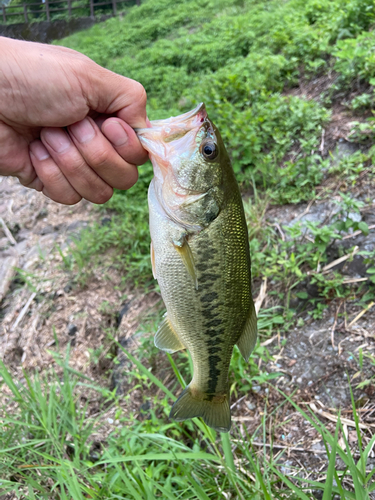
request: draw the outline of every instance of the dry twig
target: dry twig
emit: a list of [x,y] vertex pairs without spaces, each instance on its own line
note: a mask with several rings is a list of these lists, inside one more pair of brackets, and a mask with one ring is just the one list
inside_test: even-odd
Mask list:
[[[335,415],[333,415],[325,411],[318,409],[314,403],[307,403],[310,407],[317,415],[322,416],[331,421],[337,423],[339,417]],[[353,428],[357,427],[354,421],[340,416],[341,423]],[[358,423],[359,427],[366,430],[371,429],[375,429],[375,424],[370,424]]]
[[364,309],[350,322],[348,326],[349,328],[355,324],[368,310],[372,308],[375,303],[375,302],[372,302]]
[[258,316],[259,312],[263,302],[267,295],[267,278],[264,278],[261,285],[260,289],[259,294],[255,301],[255,308],[257,316]]
[[36,292],[33,292],[24,306],[18,316],[16,320],[12,326],[10,330],[12,332],[16,329],[26,314],[30,306],[36,295]]
[[8,228],[4,220],[0,217],[0,223],[6,236],[11,244],[14,245],[18,244],[17,243],[12,234]]

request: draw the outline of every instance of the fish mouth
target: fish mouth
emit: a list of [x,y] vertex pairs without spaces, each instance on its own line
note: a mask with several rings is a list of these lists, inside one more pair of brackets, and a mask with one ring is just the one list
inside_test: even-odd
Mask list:
[[173,163],[182,157],[188,157],[197,149],[197,134],[201,128],[208,125],[209,121],[204,103],[200,103],[196,108],[184,114],[166,119],[151,121],[151,128],[134,129],[143,147],[148,151],[155,170],[160,169],[164,177],[167,170],[171,168]]
[[202,101],[197,107],[190,111],[178,116],[165,119],[150,121],[152,127],[136,129],[135,130],[141,142],[148,139],[151,135],[162,134],[163,138],[167,138],[170,134],[179,130],[186,132],[202,124],[207,118],[207,112],[204,104]]

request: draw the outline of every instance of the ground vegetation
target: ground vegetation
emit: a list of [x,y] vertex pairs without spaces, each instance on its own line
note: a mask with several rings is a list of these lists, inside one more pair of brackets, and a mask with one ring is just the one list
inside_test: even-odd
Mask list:
[[[38,206],[34,192],[28,203],[37,203],[27,222],[19,186],[3,181],[3,200],[14,200],[4,222],[16,241],[12,244],[4,231],[3,252],[20,245],[19,269],[1,306],[3,362],[0,366],[3,393],[0,420],[0,487],[9,498],[250,499],[375,499],[374,465],[375,423],[375,257],[374,86],[375,7],[371,0],[291,0],[283,2],[269,0],[146,0],[122,18],[115,18],[59,42],[82,52],[112,70],[140,81],[148,91],[148,112],[151,119],[181,114],[203,100],[228,149],[243,195],[251,248],[254,298],[259,312],[259,341],[248,365],[235,350],[230,377],[233,427],[230,439],[215,434],[198,420],[176,424],[167,420],[170,405],[190,377],[190,362],[187,352],[167,357],[153,346],[153,338],[164,307],[151,273],[146,190],[153,174],[150,163],[140,167],[140,181],[128,192],[117,192],[103,208],[91,209],[84,203],[73,209],[57,209],[50,201]],[[39,255],[21,248],[25,231],[39,236]]]

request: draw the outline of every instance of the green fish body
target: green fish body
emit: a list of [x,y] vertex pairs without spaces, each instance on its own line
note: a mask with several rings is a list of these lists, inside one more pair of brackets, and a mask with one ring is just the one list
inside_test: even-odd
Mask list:
[[251,294],[250,256],[247,229],[240,192],[226,151],[219,132],[208,118],[203,103],[194,110],[179,117],[151,122],[153,128],[137,130],[142,145],[149,151],[155,174],[149,189],[150,228],[152,243],[151,255],[154,276],[158,281],[167,312],[155,336],[155,346],[170,353],[187,348],[191,354],[194,372],[192,381],[173,405],[170,417],[178,421],[201,416],[207,425],[220,432],[228,432],[231,425],[228,380],[229,365],[235,343],[247,361],[253,349],[257,338],[256,315]]

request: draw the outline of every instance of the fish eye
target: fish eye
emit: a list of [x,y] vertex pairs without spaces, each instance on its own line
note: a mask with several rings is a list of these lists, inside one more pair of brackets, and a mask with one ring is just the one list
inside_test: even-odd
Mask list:
[[203,143],[202,142],[201,148],[201,152],[206,159],[210,160],[214,160],[218,155],[219,151],[217,145],[212,141],[210,140]]

